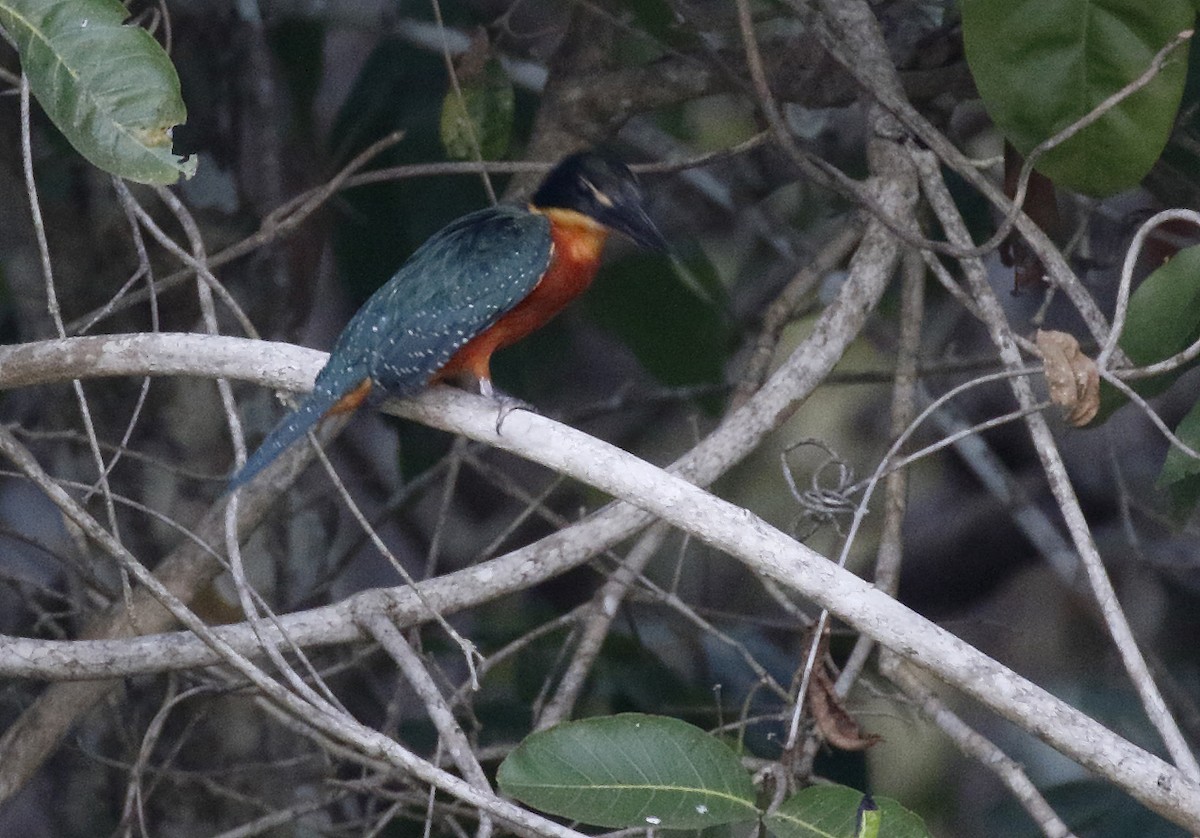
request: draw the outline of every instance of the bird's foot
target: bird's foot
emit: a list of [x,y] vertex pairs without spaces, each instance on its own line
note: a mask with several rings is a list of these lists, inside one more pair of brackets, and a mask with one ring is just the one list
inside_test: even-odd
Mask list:
[[502,425],[511,413],[517,410],[521,410],[536,413],[536,409],[527,402],[502,392],[494,388],[490,379],[479,379],[479,386],[480,394],[492,399],[497,405],[498,410],[496,424],[497,435],[502,435]]
[[518,398],[493,390],[491,396],[497,404],[498,410],[496,424],[496,431],[498,435],[502,435],[502,426],[504,422],[512,412],[519,410],[535,413],[538,411],[532,405]]
[[498,410],[496,424],[496,431],[498,435],[502,433],[502,425],[511,413],[517,410],[523,410],[536,413],[536,409],[527,402],[502,392],[494,387],[490,378],[477,376],[464,372],[457,375],[448,381],[463,389],[490,399],[496,403]]

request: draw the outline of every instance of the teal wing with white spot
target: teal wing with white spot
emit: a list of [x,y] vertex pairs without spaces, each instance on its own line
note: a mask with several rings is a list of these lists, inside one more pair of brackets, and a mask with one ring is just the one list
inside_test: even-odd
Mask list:
[[527,297],[550,265],[552,240],[548,218],[518,208],[496,207],[466,215],[432,236],[358,312],[340,338],[322,375],[342,379],[339,369],[366,366],[374,385],[373,396],[409,396],[425,387],[431,377],[447,363],[455,352]]
[[231,490],[249,481],[290,445],[303,437],[342,398],[368,378],[372,381],[371,400],[387,396],[403,397],[419,392],[456,351],[527,297],[550,266],[552,238],[546,217],[513,207],[498,207],[475,212],[455,221],[426,241],[386,284],[376,291],[346,326],[315,382],[314,390],[277,425],[229,483]]

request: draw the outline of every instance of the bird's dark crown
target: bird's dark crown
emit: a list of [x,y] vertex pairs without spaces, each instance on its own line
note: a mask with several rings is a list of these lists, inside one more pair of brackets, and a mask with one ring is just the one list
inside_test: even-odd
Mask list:
[[539,210],[562,209],[575,211],[628,236],[641,246],[664,250],[665,242],[645,211],[645,203],[637,177],[621,160],[606,152],[584,151],[567,156],[548,174],[532,197],[530,204]]

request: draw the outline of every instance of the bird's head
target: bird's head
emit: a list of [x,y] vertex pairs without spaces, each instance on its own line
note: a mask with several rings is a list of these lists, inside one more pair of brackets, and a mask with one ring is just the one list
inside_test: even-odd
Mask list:
[[637,178],[624,163],[612,155],[595,151],[574,153],[565,158],[548,174],[532,197],[530,203],[537,210],[567,210],[576,212],[628,237],[641,246],[656,250],[666,250],[666,242],[646,212],[644,199]]

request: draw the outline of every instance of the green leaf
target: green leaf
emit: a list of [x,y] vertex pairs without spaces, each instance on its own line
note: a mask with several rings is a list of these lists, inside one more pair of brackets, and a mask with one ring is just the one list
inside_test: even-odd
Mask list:
[[876,838],[929,838],[929,833],[922,819],[893,800],[886,798],[872,798],[878,809],[864,811],[865,817],[860,820],[859,814],[864,798],[862,793],[849,787],[837,785],[810,786],[791,797],[765,819],[768,829],[778,838],[857,838],[863,829],[876,828]]
[[683,251],[670,261],[659,254],[637,252],[608,266],[585,298],[584,304],[590,316],[603,328],[618,336],[635,354],[642,365],[661,382],[672,387],[722,383],[732,339],[730,327],[724,315],[725,301],[724,290],[702,251]]
[[721,741],[678,719],[639,714],[620,715],[565,723],[527,737],[501,764],[497,776],[503,792],[539,810],[597,826],[616,828],[698,829],[716,825],[756,819],[755,789],[738,756]]
[[[1137,366],[1149,365],[1173,356],[1200,338],[1200,245],[1183,249],[1149,275],[1130,296],[1125,324],[1118,344]],[[1150,397],[1163,391],[1185,371],[1191,368],[1192,364],[1159,376],[1129,382],[1141,396]],[[1108,384],[1102,384],[1101,408],[1092,424],[1099,424],[1126,401],[1125,397]]]
[[169,57],[149,33],[139,27],[122,25],[129,13],[118,0],[0,0],[0,23],[15,41],[31,91],[49,117],[77,151],[99,168],[137,182],[167,184],[194,173],[197,161],[184,161],[171,152],[171,129],[187,120],[178,78]]
[[475,160],[477,146],[483,160],[503,159],[511,142],[515,104],[514,86],[497,60],[489,59],[478,74],[460,80],[461,97],[453,88],[446,94],[441,111],[440,133],[448,158],[463,160]]
[[[1119,344],[1136,364],[1147,365],[1168,358],[1186,348],[1200,336],[1200,244],[1181,250],[1149,275],[1131,295],[1125,324]],[[1171,381],[1180,373],[1171,373]]]
[[[1157,481],[1158,485],[1169,493],[1172,507],[1177,513],[1183,515],[1191,511],[1200,501],[1200,461],[1189,456],[1173,446],[1169,450]],[[1180,440],[1196,451],[1200,452],[1200,402],[1196,402],[1175,429],[1175,433]]]
[[[961,0],[966,57],[989,115],[1022,155],[1088,113],[1103,100],[1140,76],[1160,49],[1194,23],[1195,11],[1188,0]],[[1093,124],[1037,160],[1036,167],[1059,185],[1093,195],[1108,195],[1137,185],[1150,169],[1166,144],[1182,95],[1187,70],[1186,47],[1180,47],[1148,86],[1124,100]]]

